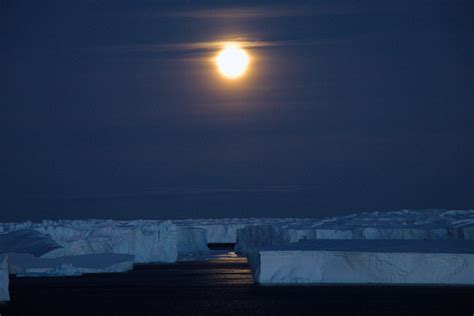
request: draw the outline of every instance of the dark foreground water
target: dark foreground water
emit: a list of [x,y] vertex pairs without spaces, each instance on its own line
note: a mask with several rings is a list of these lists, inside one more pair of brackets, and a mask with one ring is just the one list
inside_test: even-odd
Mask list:
[[332,286],[263,286],[255,285],[245,259],[228,256],[203,262],[188,262],[175,264],[138,266],[134,271],[120,274],[100,274],[77,277],[37,278],[12,278],[10,286],[12,299],[10,303],[0,306],[0,315],[183,315],[208,315],[212,314],[263,315],[369,315],[474,315],[474,287],[468,287]]

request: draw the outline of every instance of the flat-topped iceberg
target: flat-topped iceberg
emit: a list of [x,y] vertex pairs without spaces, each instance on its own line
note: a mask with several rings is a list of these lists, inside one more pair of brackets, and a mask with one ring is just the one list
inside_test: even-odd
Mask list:
[[365,284],[369,283],[390,284],[474,284],[474,245],[473,241],[455,240],[309,240],[282,246],[268,247],[259,251],[259,256],[252,267],[255,279],[258,283],[271,284],[333,283],[350,283]]
[[9,265],[8,269],[10,274],[15,274],[18,276],[72,276],[81,275],[85,273],[108,273],[125,272],[133,269],[134,257],[130,255],[116,254],[92,254],[73,256],[68,256],[57,258],[39,258],[29,254],[8,253]]
[[61,222],[41,226],[38,230],[52,237],[63,248],[49,253],[44,257],[51,258],[76,255],[110,253],[125,254],[133,255],[135,262],[139,263],[160,262],[175,262],[177,257],[177,233],[176,226],[169,221],[160,222],[156,221],[142,221],[138,220],[129,222],[121,221],[103,221],[99,222],[79,221],[70,222],[65,225]]
[[[400,239],[413,240],[435,239],[439,240],[448,239],[464,239],[469,240],[474,238],[474,210],[403,210],[388,212],[366,212],[342,216],[323,218],[234,218],[212,219],[192,219],[172,221],[177,225],[204,229],[207,233],[207,243],[237,243],[237,249],[245,254],[245,249],[258,249],[261,244],[266,245],[283,241],[290,242],[309,239]],[[265,226],[263,230],[254,226]],[[275,239],[272,241],[265,240],[269,238]]]
[[0,253],[6,253],[10,252],[31,254],[38,257],[46,254],[52,251],[63,248],[50,237],[30,228],[28,229],[23,229],[1,233],[0,234]]
[[132,221],[90,220],[62,220],[58,221],[45,221],[41,223],[9,224],[4,224],[2,228],[4,233],[0,234],[0,252],[11,252],[28,253],[45,258],[53,258],[79,255],[112,253],[133,255],[135,262],[141,263],[158,262],[175,262],[177,258],[178,246],[178,228],[170,221],[144,221],[140,220]]
[[29,254],[44,258],[58,258],[68,256],[111,253],[133,255],[136,263],[165,262],[175,262],[179,252],[208,252],[207,241],[207,230],[190,225],[176,225],[170,221],[137,220],[131,221],[91,220],[61,220],[59,221],[44,221],[40,223],[33,223],[29,222],[0,224],[0,253],[6,253],[11,252]]
[[372,212],[320,219],[302,219],[295,221],[288,219],[275,220],[257,225],[249,225],[237,230],[237,241],[236,250],[241,253],[247,255],[251,254],[266,246],[288,244],[302,240],[321,239],[388,239],[421,240],[472,239],[474,223],[474,210],[458,211],[427,210],[423,211],[404,210],[392,212]]

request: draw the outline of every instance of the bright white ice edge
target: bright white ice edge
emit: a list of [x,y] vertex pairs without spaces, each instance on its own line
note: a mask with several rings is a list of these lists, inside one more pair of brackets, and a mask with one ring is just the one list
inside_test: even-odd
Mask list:
[[[268,247],[277,246],[283,251],[288,246],[303,240],[321,239],[391,239],[414,240],[474,240],[474,210],[404,210],[393,212],[368,212],[330,218],[264,218],[220,219],[156,220],[141,220],[125,221],[103,220],[68,220],[14,223],[0,223],[0,254],[9,253],[15,263],[9,268],[20,275],[71,275],[89,272],[114,272],[127,270],[130,265],[130,258],[136,263],[167,262],[175,262],[180,253],[197,254],[195,258],[202,258],[202,254],[208,250],[207,243],[237,243],[236,251],[248,257],[255,276],[258,276],[260,263],[260,251]],[[109,254],[123,255],[131,257],[116,257],[111,262]],[[90,266],[85,265],[82,260],[89,260]],[[3,289],[0,297],[6,297]],[[80,260],[75,256],[85,256]],[[24,256],[31,256],[31,260]]]

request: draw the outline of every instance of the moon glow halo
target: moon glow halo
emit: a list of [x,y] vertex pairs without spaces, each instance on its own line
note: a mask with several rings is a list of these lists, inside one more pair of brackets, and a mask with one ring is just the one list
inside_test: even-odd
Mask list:
[[216,62],[220,73],[226,78],[231,79],[235,79],[240,77],[246,72],[249,62],[249,57],[247,53],[241,48],[236,44],[230,43],[225,45],[223,49],[219,53],[216,58]]

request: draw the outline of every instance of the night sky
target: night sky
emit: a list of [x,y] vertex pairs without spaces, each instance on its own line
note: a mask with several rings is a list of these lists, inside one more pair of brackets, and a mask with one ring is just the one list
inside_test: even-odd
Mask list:
[[[258,217],[308,217],[338,215],[354,211],[439,208],[470,208],[474,207],[473,10],[473,1],[290,1],[286,2],[182,1],[38,1],[0,0],[0,221],[39,220],[46,218],[117,218]],[[239,42],[251,57],[248,73],[234,82],[219,75],[213,59],[225,41]]]

